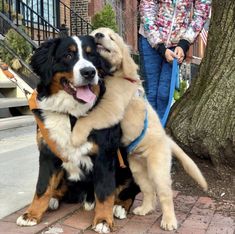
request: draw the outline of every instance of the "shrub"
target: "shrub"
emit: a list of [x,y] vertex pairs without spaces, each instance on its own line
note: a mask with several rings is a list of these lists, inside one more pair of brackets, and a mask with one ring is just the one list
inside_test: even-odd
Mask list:
[[[5,36],[4,42],[21,58],[25,61],[28,62],[29,59],[32,53],[32,48],[30,44],[19,34],[13,29],[9,29]],[[11,65],[14,58],[10,53],[8,53],[6,49],[2,48],[0,50],[0,56],[2,60],[10,65]]]
[[100,27],[107,27],[113,29],[116,33],[118,30],[118,29],[116,21],[116,16],[114,11],[111,5],[110,4],[106,4],[102,10],[94,15],[91,22],[92,22],[93,29],[96,29]]

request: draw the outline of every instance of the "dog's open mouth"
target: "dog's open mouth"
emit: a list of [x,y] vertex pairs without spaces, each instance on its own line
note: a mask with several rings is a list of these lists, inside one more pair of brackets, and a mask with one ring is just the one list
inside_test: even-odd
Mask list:
[[100,51],[104,51],[110,53],[111,51],[103,46],[101,43],[96,43],[97,46],[97,50]]
[[65,78],[62,78],[60,81],[63,88],[65,92],[66,92],[74,97],[74,99],[80,102],[85,104],[86,103],[93,103],[96,99],[96,95],[93,93],[91,89],[91,85],[87,85],[75,87],[74,85]]

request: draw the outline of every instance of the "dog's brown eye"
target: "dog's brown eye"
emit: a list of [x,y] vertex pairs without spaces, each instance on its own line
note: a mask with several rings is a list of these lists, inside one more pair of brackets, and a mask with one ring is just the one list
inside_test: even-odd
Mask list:
[[110,36],[110,38],[113,42],[115,40]]

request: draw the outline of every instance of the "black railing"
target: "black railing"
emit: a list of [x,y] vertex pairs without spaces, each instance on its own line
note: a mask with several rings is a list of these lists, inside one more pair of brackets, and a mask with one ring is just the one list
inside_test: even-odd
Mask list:
[[33,9],[27,4],[24,2],[20,0],[2,0],[1,5],[1,12],[18,27],[19,26],[23,26],[26,33],[32,40],[37,42],[39,44],[43,41],[48,39],[50,38],[54,38],[59,33],[59,29],[55,27],[46,20],[37,12],[37,8]]
[[63,3],[64,2],[59,1],[60,16],[61,14],[60,20],[61,26],[67,27],[68,33],[68,35],[84,35],[89,34],[92,30],[92,25],[81,17],[79,14]]
[[39,79],[35,73],[33,72],[32,71],[29,65],[13,51],[3,40],[0,40],[0,46],[3,46],[6,51],[12,55],[12,57],[17,58],[20,62],[22,66],[25,68],[17,71],[15,71],[30,87],[34,89],[37,85],[39,81]]
[[[0,11],[0,56],[2,60],[10,65],[14,58],[18,60],[21,66],[21,68],[15,71],[27,84],[33,88],[35,88],[37,84],[39,79],[32,71],[29,65],[29,60],[26,58],[29,58],[31,53],[35,50],[38,46],[21,28],[16,26],[13,22],[2,13]],[[24,51],[23,55],[21,48],[25,48],[25,50],[28,51],[27,55]],[[17,43],[17,45],[14,44]]]
[[35,41],[38,45],[42,42],[48,39],[57,37],[60,31],[65,34],[70,35],[81,35],[88,34],[92,29],[92,25],[81,17],[80,15],[62,2],[57,0],[4,0],[0,0],[0,11],[10,20],[17,26],[24,26],[24,29],[31,39]]

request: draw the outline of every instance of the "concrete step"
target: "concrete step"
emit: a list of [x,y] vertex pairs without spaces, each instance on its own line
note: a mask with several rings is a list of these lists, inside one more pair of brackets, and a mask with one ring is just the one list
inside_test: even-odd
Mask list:
[[29,126],[35,124],[34,116],[32,115],[23,115],[21,116],[5,118],[1,118],[0,121],[0,131],[3,130],[15,128],[26,126]]
[[9,80],[6,80],[0,79],[0,89],[3,88],[15,88],[18,86]]
[[26,98],[0,98],[0,108],[18,107],[23,106],[28,106],[28,102]]

